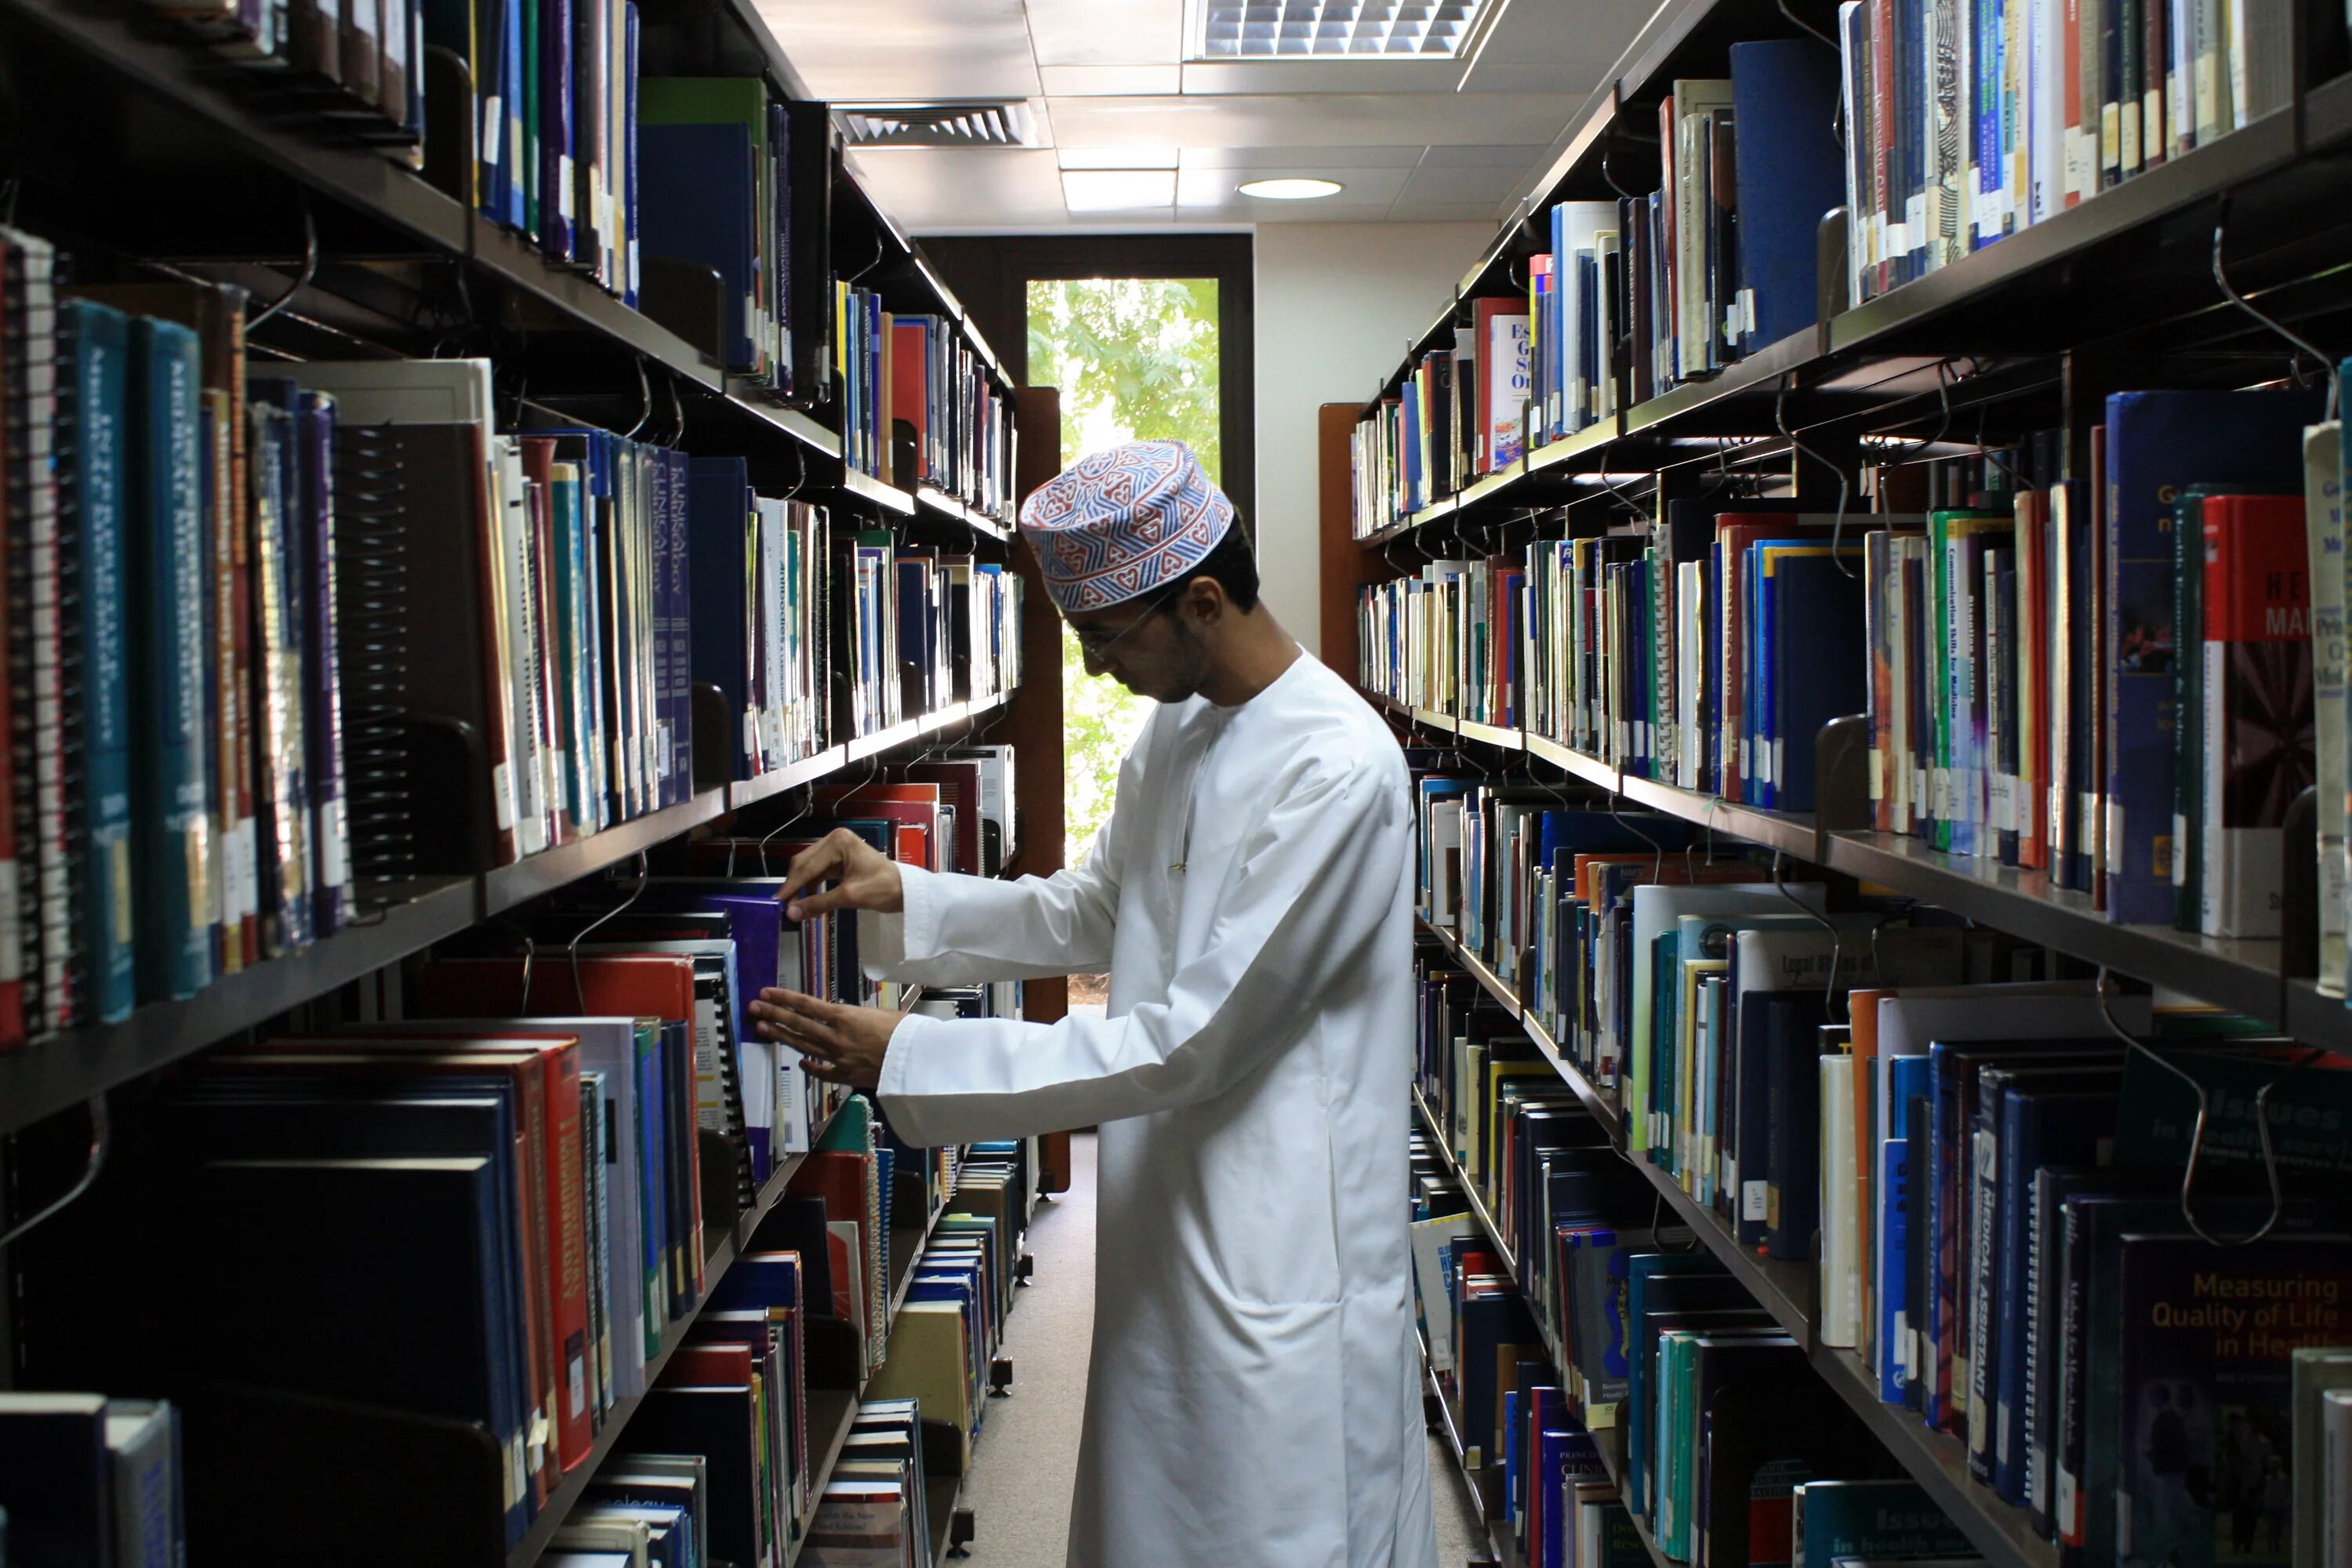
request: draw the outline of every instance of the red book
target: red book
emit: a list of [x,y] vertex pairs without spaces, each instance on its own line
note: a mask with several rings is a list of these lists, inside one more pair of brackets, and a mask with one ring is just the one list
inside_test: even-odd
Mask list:
[[2302,496],[2213,496],[2203,500],[2203,784],[2200,925],[2205,935],[2275,939],[2282,933],[2282,831],[2289,804],[2315,780],[2314,682],[2305,501]]
[[743,1342],[717,1342],[687,1343],[677,1348],[656,1379],[657,1386],[678,1387],[707,1386],[748,1386],[758,1370],[752,1346]]
[[902,770],[910,781],[928,784],[938,789],[941,801],[953,807],[957,870],[978,875],[982,869],[982,763],[975,762],[950,762],[908,766]]
[[545,1256],[556,1434],[562,1468],[570,1469],[584,1460],[593,1443],[597,1376],[591,1364],[588,1294],[593,1275],[587,1253],[586,1193],[582,1170],[583,1131],[580,1110],[577,1037],[562,1032],[482,1035],[476,1031],[435,1033],[428,1024],[410,1033],[295,1037],[268,1043],[268,1048],[319,1049],[360,1048],[373,1052],[414,1051],[426,1053],[488,1047],[530,1051],[540,1069],[545,1118],[541,1154],[543,1173],[538,1184],[545,1199]]
[[913,426],[917,458],[916,477],[927,481],[932,478],[929,458],[928,421],[929,402],[928,346],[929,329],[924,319],[901,319],[892,321],[890,350],[892,367],[890,417]]
[[[494,1017],[502,1016],[649,1017],[691,1025],[695,1016],[693,963],[690,958],[665,955],[583,957],[572,962],[557,951],[543,954],[530,966],[529,997],[520,994],[526,962],[521,957],[446,960],[422,964],[415,973],[415,993],[422,1014],[456,1017]],[[673,1239],[672,1293],[699,1295],[703,1285],[703,1249],[700,1233],[698,1140],[687,1139],[688,1200],[694,1204],[693,1218]],[[585,1291],[583,1288],[581,1323],[585,1324]]]
[[874,1188],[876,1174],[873,1160],[852,1151],[822,1151],[806,1155],[788,1184],[787,1192],[794,1195],[814,1195],[824,1199],[829,1222],[850,1222],[858,1226],[860,1278],[871,1279],[875,1276],[876,1219],[881,1205]]

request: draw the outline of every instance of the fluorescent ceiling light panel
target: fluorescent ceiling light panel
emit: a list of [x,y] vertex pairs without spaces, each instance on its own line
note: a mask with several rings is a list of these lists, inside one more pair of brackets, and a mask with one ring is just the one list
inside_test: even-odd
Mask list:
[[1191,58],[1205,60],[1296,58],[1450,58],[1462,52],[1486,0],[1194,0],[1196,23],[1189,39]]
[[1061,174],[1066,205],[1071,213],[1113,211],[1173,206],[1175,198],[1176,171],[1171,169],[1066,170]]
[[1057,150],[1060,167],[1066,171],[1143,171],[1173,170],[1179,166],[1179,151],[1174,148],[1087,148],[1062,147]]
[[1328,197],[1338,194],[1344,188],[1339,183],[1327,179],[1306,177],[1277,177],[1244,182],[1237,187],[1241,195],[1256,198],[1275,200],[1303,200]]

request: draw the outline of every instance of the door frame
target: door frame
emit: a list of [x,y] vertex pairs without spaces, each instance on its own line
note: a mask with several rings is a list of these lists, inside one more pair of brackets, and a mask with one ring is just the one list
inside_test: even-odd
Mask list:
[[1019,384],[1028,385],[1026,286],[1030,281],[1093,279],[1213,279],[1218,282],[1219,416],[1223,474],[1221,483],[1255,542],[1255,367],[1254,238],[1246,233],[1059,236],[941,237],[920,240],[918,247],[963,303],[967,315]]

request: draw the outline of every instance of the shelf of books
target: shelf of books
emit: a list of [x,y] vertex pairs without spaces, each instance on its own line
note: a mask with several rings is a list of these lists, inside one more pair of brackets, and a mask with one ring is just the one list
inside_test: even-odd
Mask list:
[[[877,988],[862,976],[853,921],[785,921],[773,872],[829,830],[927,868],[997,874],[1016,834],[1013,749],[989,738],[1021,688],[1013,388],[937,276],[838,166],[836,135],[748,0],[285,10],[0,0],[0,41],[21,116],[0,243],[0,551],[7,678],[0,689],[0,1450],[60,1416],[94,1436],[95,1469],[26,1500],[0,1478],[11,1533],[97,1562],[117,1521],[164,1532],[144,1555],[517,1568],[569,1551],[792,1563],[806,1543],[879,1517],[929,1558],[970,1447],[1037,1180],[1027,1145],[916,1151],[758,1034],[749,1003],[764,987],[973,1016],[1018,1009],[1016,990]],[[174,1280],[167,1331],[138,1317],[161,1258]],[[133,1474],[108,1437],[173,1456]],[[69,1491],[93,1504],[68,1521],[41,1511]]]
[[[1804,7],[1756,18],[1720,0],[1675,0],[1612,68],[1561,136],[1559,156],[1366,412],[1356,446],[1356,536],[1381,547],[1435,521],[1455,530],[1468,512],[1530,505],[1538,471],[1655,470],[1676,447],[1729,435],[1779,437],[1916,393],[1874,382],[1883,367],[1948,365],[1957,386],[2013,357],[2125,348],[2141,363],[2214,332],[2214,256],[2225,249],[2241,292],[2311,280],[2332,267],[2343,236],[2307,218],[2340,171],[2332,154],[2352,132],[2352,54],[2334,16],[2297,32],[2284,15],[2203,54],[2165,17],[2148,23],[2127,65],[2078,47],[2076,19],[2052,21],[2007,91],[2063,90],[2046,121],[1990,118],[2010,57],[1976,48],[1974,0],[1953,15],[1956,71],[1880,82],[1876,65],[1935,37],[1873,8]],[[2234,68],[2231,91],[2210,86]],[[1923,135],[1929,111],[1946,130]]]
[[[1371,405],[1328,418],[1326,461],[1351,475],[1323,516],[1370,552],[1353,597],[1355,678],[1398,730],[1413,773],[1423,881],[1415,1265],[1429,1350],[1499,1542],[1538,1568],[1581,1563],[1603,1538],[1665,1563],[1961,1558],[2021,1568],[2238,1553],[2268,1519],[2275,1561],[2330,1564],[2324,1541],[2284,1534],[2338,1479],[2320,1441],[2352,1357],[2341,1320],[2290,1310],[2249,1340],[2185,1305],[2218,1289],[2316,1300],[2352,1285],[2347,1224],[2347,766],[2338,371],[2318,354],[2343,342],[2352,47],[2335,13],[2263,18],[2209,49],[2160,5],[2035,13],[2021,47],[1989,4],[1743,7],[1690,0],[1664,5],[1559,140],[1552,165]],[[2177,1423],[2209,1479],[2184,1493],[2165,1447]]]

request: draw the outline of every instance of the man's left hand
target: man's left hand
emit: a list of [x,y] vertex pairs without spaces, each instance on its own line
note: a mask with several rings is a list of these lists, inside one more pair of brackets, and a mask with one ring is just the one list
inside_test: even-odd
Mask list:
[[869,1091],[877,1088],[889,1041],[903,1015],[896,1011],[836,1004],[789,990],[764,988],[750,1008],[761,1037],[793,1047],[802,1054],[803,1069],[815,1078]]

